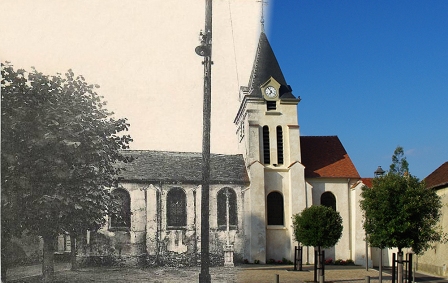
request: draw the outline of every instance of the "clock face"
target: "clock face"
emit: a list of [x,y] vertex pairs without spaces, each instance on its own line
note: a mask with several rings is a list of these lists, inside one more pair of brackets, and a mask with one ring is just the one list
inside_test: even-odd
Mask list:
[[266,86],[265,92],[266,96],[270,98],[273,98],[277,96],[277,92],[276,88],[275,88],[272,86],[268,86],[267,88]]

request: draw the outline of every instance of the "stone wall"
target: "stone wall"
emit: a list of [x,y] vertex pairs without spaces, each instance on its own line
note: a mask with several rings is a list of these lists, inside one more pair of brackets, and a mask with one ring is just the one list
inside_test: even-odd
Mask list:
[[[170,266],[190,266],[200,264],[201,224],[200,214],[201,188],[198,184],[164,183],[152,184],[122,183],[123,187],[128,191],[131,198],[131,224],[129,229],[117,231],[109,227],[110,223],[95,233],[91,233],[89,241],[85,241],[86,246],[79,255],[83,262],[95,264],[100,263],[133,265],[138,264]],[[209,247],[210,253],[210,264],[215,265],[223,265],[224,259],[224,246],[228,243],[234,246],[236,260],[243,260],[244,235],[242,226],[243,220],[243,212],[242,187],[234,184],[224,185],[210,185],[210,243]],[[218,204],[217,195],[222,188],[230,188],[236,193],[237,211],[237,226],[232,226],[229,231],[218,226],[217,215]],[[167,196],[172,188],[180,189],[185,193],[186,217],[186,226],[168,226]]]

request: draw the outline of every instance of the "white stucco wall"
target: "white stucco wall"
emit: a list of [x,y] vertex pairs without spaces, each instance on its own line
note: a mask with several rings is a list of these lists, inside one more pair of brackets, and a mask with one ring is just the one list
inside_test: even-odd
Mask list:
[[[422,255],[418,257],[418,262],[417,266],[418,270],[424,271],[443,276],[448,276],[447,268],[448,264],[448,243],[435,243],[434,248],[428,250]],[[444,233],[448,233],[448,187],[437,190],[437,192],[440,197],[443,205],[442,210],[442,214],[439,223],[440,227],[442,228]]]
[[346,260],[351,258],[352,243],[350,238],[353,230],[350,223],[351,215],[350,189],[353,183],[358,180],[352,180],[345,178],[311,178],[306,180],[313,186],[312,193],[312,205],[320,205],[321,201],[321,195],[325,192],[332,192],[336,199],[336,209],[340,214],[343,220],[343,229],[341,238],[333,248],[325,249],[326,252],[325,257],[335,260],[340,259]]
[[368,260],[369,267],[373,267],[372,254],[368,246],[366,252],[366,238],[365,231],[363,227],[364,219],[362,210],[360,204],[362,188],[365,185],[361,182],[359,182],[351,187],[350,191],[351,207],[351,220],[352,224],[351,227],[353,231],[351,235],[352,250],[351,259],[358,265],[366,266],[367,261],[366,257]]

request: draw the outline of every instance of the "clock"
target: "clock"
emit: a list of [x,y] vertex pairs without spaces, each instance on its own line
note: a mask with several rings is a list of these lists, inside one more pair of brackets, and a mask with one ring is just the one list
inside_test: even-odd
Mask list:
[[272,86],[269,86],[265,88],[265,95],[270,98],[273,98],[277,96],[277,90],[276,88]]

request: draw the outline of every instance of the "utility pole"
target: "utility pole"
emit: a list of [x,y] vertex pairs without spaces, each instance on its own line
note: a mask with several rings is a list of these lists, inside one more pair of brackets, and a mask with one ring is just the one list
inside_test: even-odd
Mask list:
[[212,45],[212,0],[205,0],[205,27],[204,31],[200,33],[201,39],[201,45],[196,47],[195,52],[199,55],[204,57],[203,66],[204,64],[204,88],[203,111],[203,129],[202,152],[202,178],[201,201],[201,272],[199,275],[199,283],[211,283],[211,278],[209,271],[210,260],[209,253],[209,195],[210,173],[210,141],[211,107],[211,66],[213,62],[211,61]]

